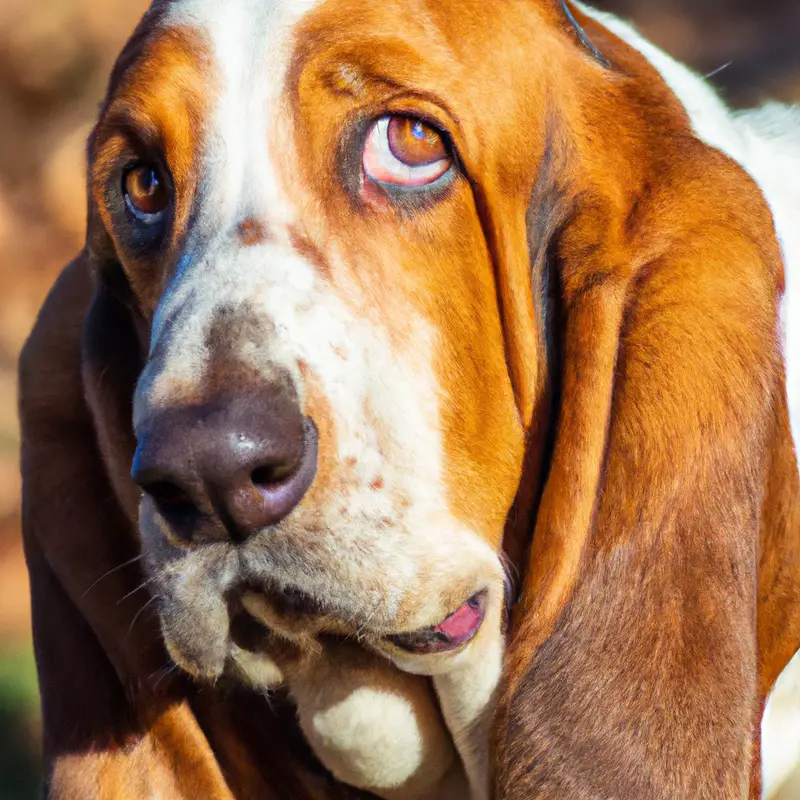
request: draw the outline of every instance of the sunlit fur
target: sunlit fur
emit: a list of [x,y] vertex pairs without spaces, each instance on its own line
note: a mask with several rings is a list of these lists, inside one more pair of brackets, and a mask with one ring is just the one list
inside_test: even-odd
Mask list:
[[[299,731],[335,775],[395,800],[422,794],[504,798],[626,796],[715,798],[758,794],[758,719],[768,692],[800,642],[800,484],[790,424],[798,425],[798,241],[796,227],[797,111],[776,106],[732,116],[707,85],[612,17],[541,0],[501,4],[420,0],[378,4],[354,0],[164,0],[155,3],[120,58],[90,144],[88,245],[54,288],[23,356],[21,370],[25,527],[53,797],[136,798],[159,791],[178,798],[349,798],[353,790],[312,765]],[[215,392],[247,392],[286,374],[320,435],[315,484],[289,518],[243,543],[193,547],[175,540],[152,500],[141,498],[128,473],[138,434],[164,409],[207,402]],[[360,147],[371,122],[390,113],[419,116],[448,134],[458,163],[422,193],[398,193],[362,178]],[[174,191],[171,225],[159,249],[148,249],[118,214],[120,169],[143,151],[164,155]],[[486,623],[463,652],[436,656],[404,653],[384,637],[434,625],[483,587],[489,591]],[[229,599],[240,588],[265,641],[253,649],[232,638]],[[502,633],[503,547],[522,587],[506,644]],[[286,588],[313,600],[321,614],[284,612],[275,598]],[[283,684],[297,703],[287,714],[261,700]],[[399,759],[374,714],[377,702],[403,742]],[[230,679],[258,692],[218,691]],[[178,666],[205,685],[199,690],[178,676]]]
[[[325,608],[329,622],[313,623],[310,633],[327,630],[357,635],[405,670],[436,676],[443,712],[468,769],[475,797],[485,796],[488,784],[488,717],[500,671],[503,580],[497,548],[521,464],[522,430],[514,416],[510,383],[493,382],[495,397],[506,404],[508,424],[493,425],[490,410],[479,423],[485,435],[492,437],[503,478],[483,463],[470,477],[472,466],[453,457],[441,408],[450,390],[440,372],[456,332],[442,328],[396,280],[390,308],[377,307],[368,273],[393,254],[369,248],[359,256],[309,204],[322,202],[303,189],[296,166],[297,121],[293,119],[287,73],[293,57],[292,26],[306,8],[297,3],[240,3],[235,7],[191,1],[172,3],[158,26],[168,34],[201,40],[211,62],[196,65],[209,85],[208,117],[199,124],[194,162],[199,184],[178,262],[153,310],[148,362],[139,380],[134,405],[134,428],[138,431],[159,411],[202,397],[212,363],[223,355],[266,382],[280,369],[290,374],[304,413],[316,421],[322,440],[317,481],[299,508],[278,528],[252,537],[233,554],[222,547],[184,551],[170,547],[159,513],[149,498],[142,504],[141,523],[148,563],[158,586],[163,633],[172,659],[195,676],[214,680],[229,659],[240,676],[284,676],[294,696],[304,695],[298,671],[280,663],[258,665],[229,638],[226,594],[245,581],[272,591],[299,590]],[[487,587],[491,593],[486,625],[464,654],[418,657],[384,646],[383,635],[435,625],[472,595]],[[455,475],[473,486],[474,516],[451,495],[448,481]],[[423,759],[417,765],[432,777],[409,775],[408,788],[395,787],[394,797],[414,796],[414,786],[437,776]],[[253,218],[264,231],[257,241],[241,242],[240,223]],[[291,639],[295,628],[269,615],[270,627]],[[364,776],[358,785],[378,791],[382,776]],[[309,240],[326,261],[323,269],[302,245]],[[208,335],[224,319],[225,339],[215,344]],[[376,764],[393,757],[371,743]],[[501,505],[477,501],[487,487]],[[468,336],[484,337],[477,315]],[[495,364],[502,364],[502,342],[495,341]],[[326,672],[347,678],[331,663]],[[392,269],[410,269],[391,259]],[[188,201],[178,190],[177,206]],[[303,649],[305,637],[292,639]]]
[[789,410],[795,442],[800,441],[800,228],[797,223],[797,210],[800,206],[800,182],[787,177],[800,175],[800,107],[769,103],[758,109],[735,113],[730,110],[707,82],[642,37],[631,25],[611,15],[577,4],[586,13],[600,22],[640,51],[656,68],[687,110],[694,130],[699,138],[733,158],[752,176],[763,192],[772,212],[784,259],[786,288],[782,302],[781,319]]

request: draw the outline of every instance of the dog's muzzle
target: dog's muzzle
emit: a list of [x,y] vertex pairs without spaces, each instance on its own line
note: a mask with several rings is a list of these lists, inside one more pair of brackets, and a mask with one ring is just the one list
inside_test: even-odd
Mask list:
[[318,437],[314,422],[302,416],[295,393],[283,383],[256,392],[222,393],[202,404],[171,407],[154,412],[137,430],[138,445],[132,469],[133,478],[151,500],[167,525],[168,533],[183,542],[193,544],[217,541],[241,542],[253,534],[283,520],[299,504],[313,481],[317,467]]

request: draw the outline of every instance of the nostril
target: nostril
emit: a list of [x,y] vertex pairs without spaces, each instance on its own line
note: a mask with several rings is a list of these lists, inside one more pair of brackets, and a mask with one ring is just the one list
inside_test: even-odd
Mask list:
[[292,476],[295,471],[295,467],[291,465],[278,463],[279,464],[263,465],[255,469],[251,475],[251,481],[256,487],[267,488],[274,486],[283,482]]
[[158,419],[158,426],[140,433],[139,444],[131,469],[131,476],[146,495],[145,513],[155,513],[159,518],[159,528],[165,535],[196,544],[227,539],[239,542],[280,522],[298,506],[313,481],[317,470],[318,438],[316,426],[308,417],[296,420],[289,414],[274,419],[272,413],[265,418],[261,410],[232,402],[211,407],[181,409]]
[[158,481],[142,486],[143,491],[150,495],[162,513],[171,516],[193,514],[198,510],[196,505],[189,495],[177,485],[168,481]]

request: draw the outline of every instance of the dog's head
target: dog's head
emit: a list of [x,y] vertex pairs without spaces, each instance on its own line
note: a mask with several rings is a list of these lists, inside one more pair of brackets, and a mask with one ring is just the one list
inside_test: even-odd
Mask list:
[[322,631],[363,637],[409,668],[431,671],[458,652],[489,612],[496,621],[504,592],[499,543],[516,493],[546,350],[544,245],[559,215],[535,193],[552,175],[550,98],[557,84],[553,51],[598,69],[575,44],[557,3],[508,4],[500,17],[487,3],[365,3],[360,0],[235,0],[174,0],[155,4],[119,60],[100,121],[90,140],[90,250],[103,281],[125,285],[147,357],[135,391],[133,476],[143,491],[139,523],[168,646],[174,658],[193,673],[215,676],[244,654],[233,630],[242,601],[290,639]]

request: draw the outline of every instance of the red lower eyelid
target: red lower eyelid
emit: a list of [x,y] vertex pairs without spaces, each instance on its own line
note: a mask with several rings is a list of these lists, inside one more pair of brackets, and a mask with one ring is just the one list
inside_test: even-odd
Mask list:
[[375,180],[386,182],[391,182],[393,178],[391,171],[384,167],[376,147],[371,144],[372,134],[365,145],[362,160],[362,165],[367,176]]

